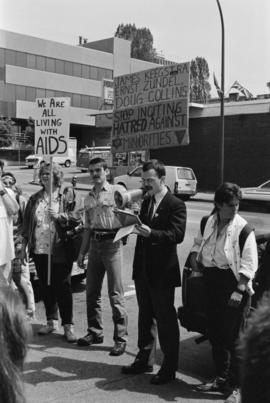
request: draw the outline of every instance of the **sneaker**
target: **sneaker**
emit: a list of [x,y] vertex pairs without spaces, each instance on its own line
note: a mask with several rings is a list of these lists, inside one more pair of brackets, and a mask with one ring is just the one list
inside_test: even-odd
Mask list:
[[74,326],[71,324],[65,324],[64,327],[64,335],[67,341],[71,343],[77,341],[77,338],[74,332]]
[[241,403],[241,395],[240,390],[239,388],[235,388],[229,396],[225,401],[225,403]]
[[77,344],[80,346],[89,346],[93,344],[102,344],[104,339],[104,337],[102,336],[97,336],[92,333],[87,333],[84,337],[80,338],[77,340]]
[[116,342],[115,343],[109,354],[109,355],[114,356],[118,356],[122,355],[125,351],[126,347],[126,342],[118,342],[120,341]]
[[224,392],[227,386],[227,380],[224,378],[220,377],[216,377],[213,381],[206,383],[200,384],[195,386],[196,390],[202,392]]
[[58,321],[54,320],[48,320],[46,325],[42,326],[38,331],[38,334],[41,335],[45,335],[49,334],[58,330]]

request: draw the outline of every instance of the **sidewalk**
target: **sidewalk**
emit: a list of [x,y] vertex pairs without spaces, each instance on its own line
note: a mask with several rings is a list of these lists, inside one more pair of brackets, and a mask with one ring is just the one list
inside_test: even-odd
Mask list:
[[[197,345],[194,341],[198,335],[194,333],[189,333],[181,327],[181,335],[179,365],[176,380],[168,384],[156,386],[149,383],[152,374],[128,375],[121,374],[121,366],[130,364],[134,360],[137,350],[137,308],[134,296],[126,298],[127,309],[131,317],[135,319],[129,322],[129,340],[125,354],[119,357],[112,357],[108,355],[112,342],[113,331],[109,301],[104,292],[102,296],[105,331],[104,344],[87,347],[79,347],[75,344],[67,343],[63,338],[61,329],[57,333],[46,336],[40,336],[36,335],[37,330],[44,319],[44,309],[41,303],[37,303],[37,321],[33,325],[34,336],[31,342],[26,364],[24,369],[27,403],[121,403],[146,403],[167,402],[196,403],[225,402],[221,395],[208,393],[204,394],[194,390],[194,385],[213,376],[213,368],[210,349],[208,342]],[[74,315],[77,335],[85,334],[86,317],[85,306],[85,296],[83,292],[74,292]],[[157,357],[157,364],[154,369],[156,373],[161,363],[162,357],[158,346]]]

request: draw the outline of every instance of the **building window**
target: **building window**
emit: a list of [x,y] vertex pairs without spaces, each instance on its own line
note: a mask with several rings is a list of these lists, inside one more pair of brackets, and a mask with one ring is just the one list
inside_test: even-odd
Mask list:
[[73,70],[72,62],[69,62],[65,61],[64,64],[64,74],[72,76]]
[[4,81],[5,79],[5,67],[0,67],[0,81]]
[[72,94],[71,105],[74,107],[81,107],[81,95],[77,94]]
[[75,63],[73,63],[73,71],[72,75],[74,76],[81,77],[82,75],[82,68],[81,64]]
[[16,85],[16,99],[19,100],[25,100],[26,98],[26,87],[24,86]]
[[102,68],[98,68],[98,80],[100,81],[104,80],[102,79],[105,78],[105,71],[103,70],[106,70]]
[[56,63],[55,72],[59,74],[64,74],[64,61],[60,60],[56,60]]
[[0,67],[5,67],[5,50],[2,48],[0,48]]
[[27,67],[27,54],[23,52],[18,52],[17,50],[16,55],[16,65],[22,67]]
[[113,78],[113,74],[112,70],[104,69],[104,78],[108,79],[112,79]]
[[16,86],[13,84],[6,84],[4,90],[4,100],[8,102],[15,102],[16,98]]
[[99,109],[99,99],[98,97],[90,96],[90,108],[95,109]]
[[36,89],[32,87],[26,87],[26,100],[29,101],[34,102],[36,98]]
[[36,67],[38,70],[45,71],[45,57],[41,56],[37,56],[36,59]]
[[97,80],[98,80],[98,71],[97,67],[91,66],[90,67],[90,79]]
[[63,97],[63,96],[62,93],[63,95],[62,91],[54,91],[55,93],[55,97]]
[[45,89],[37,88],[36,91],[36,98],[45,98],[46,96],[46,94]]
[[5,89],[5,83],[2,81],[0,81],[0,100],[4,101],[5,98],[4,97],[5,93],[4,95]]
[[84,65],[82,65],[82,77],[86,79],[89,79],[90,77],[90,66]]
[[55,70],[55,59],[50,58],[46,58],[46,71],[51,72],[53,72],[54,74]]
[[7,49],[5,51],[5,61],[7,65],[14,65],[16,64],[15,59],[16,61],[15,51]]
[[27,68],[34,69],[36,69],[36,56],[31,54],[27,54]]
[[45,93],[46,95],[45,96],[46,98],[50,98],[55,96],[55,92],[52,90],[47,90],[46,88]]
[[90,96],[85,95],[81,95],[81,107],[84,108],[90,108]]

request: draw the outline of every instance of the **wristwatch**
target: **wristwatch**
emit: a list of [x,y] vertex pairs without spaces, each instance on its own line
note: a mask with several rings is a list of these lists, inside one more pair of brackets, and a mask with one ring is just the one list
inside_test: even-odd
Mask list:
[[4,196],[7,192],[3,190],[0,190],[0,196]]

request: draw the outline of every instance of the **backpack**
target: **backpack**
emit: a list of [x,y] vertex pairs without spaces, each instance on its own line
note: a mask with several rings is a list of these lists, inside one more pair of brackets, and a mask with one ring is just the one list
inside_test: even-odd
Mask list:
[[[182,300],[183,306],[178,308],[178,317],[182,326],[189,331],[200,333],[204,335],[198,339],[197,342],[204,341],[207,337],[207,322],[205,312],[205,296],[203,282],[203,277],[190,277],[192,271],[190,263],[190,254],[189,254],[185,263],[182,278]],[[239,242],[240,254],[241,256],[247,237],[253,230],[247,223],[241,231],[239,235]],[[207,221],[210,217],[209,215],[202,218],[200,225],[201,234],[203,235]]]

